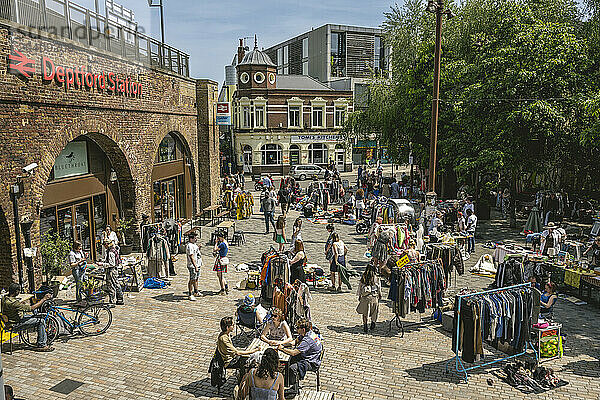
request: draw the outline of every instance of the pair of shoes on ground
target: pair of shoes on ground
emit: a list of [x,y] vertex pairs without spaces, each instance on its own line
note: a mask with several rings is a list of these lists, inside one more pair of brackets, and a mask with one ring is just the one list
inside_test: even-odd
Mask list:
[[189,296],[189,300],[192,301],[196,301],[196,297],[201,297],[203,296],[202,293],[198,292],[193,293],[195,294],[190,294]]
[[49,352],[54,351],[54,348],[48,345],[44,346],[40,346],[36,348],[36,351],[41,352]]

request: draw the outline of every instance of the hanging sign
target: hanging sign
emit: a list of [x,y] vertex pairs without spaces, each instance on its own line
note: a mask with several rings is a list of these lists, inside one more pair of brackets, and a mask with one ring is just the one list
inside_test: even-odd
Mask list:
[[217,104],[217,108],[216,119],[217,125],[231,125],[231,110],[230,103],[228,102],[218,102]]
[[73,176],[87,174],[88,172],[88,166],[87,147],[85,141],[76,141],[68,143],[56,159],[54,166],[54,178],[57,179]]
[[410,262],[410,260],[409,258],[406,254],[400,258],[396,263],[396,265],[400,268],[404,267],[404,266]]

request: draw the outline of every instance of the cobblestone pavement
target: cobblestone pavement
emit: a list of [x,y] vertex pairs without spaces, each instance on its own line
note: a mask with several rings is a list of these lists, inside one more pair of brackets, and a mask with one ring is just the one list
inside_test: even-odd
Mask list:
[[[202,249],[205,264],[201,277],[202,298],[195,302],[188,301],[184,294],[187,279],[184,258],[180,256],[176,266],[178,273],[170,288],[162,290],[145,290],[126,300],[126,305],[114,309],[113,325],[105,335],[90,338],[77,336],[58,341],[53,353],[37,353],[17,345],[12,355],[3,354],[5,383],[12,384],[20,398],[31,400],[44,399],[163,399],[226,398],[231,395],[233,378],[229,379],[220,396],[211,386],[207,368],[214,351],[220,317],[234,314],[235,304],[245,293],[234,289],[226,296],[217,295],[218,283],[212,269],[210,250],[208,246]],[[512,399],[526,397],[499,379],[502,363],[473,371],[467,383],[460,383],[457,374],[444,372],[445,363],[452,357],[451,336],[437,324],[426,322],[419,326],[407,327],[404,338],[400,338],[395,329],[390,333],[387,322],[393,317],[386,302],[380,308],[380,321],[373,332],[363,334],[360,317],[355,311],[357,300],[354,292],[331,293],[318,289],[313,291],[312,314],[325,339],[326,352],[322,368],[322,390],[336,392],[336,399],[466,399]],[[565,358],[549,363],[569,385],[531,398],[550,399],[598,399],[600,394],[599,336],[597,327],[600,311],[589,306],[577,306],[564,299],[556,305],[556,317],[563,322],[566,336]],[[242,247],[230,247],[231,263],[256,260],[272,244],[270,235],[263,235],[264,223],[256,214],[251,220],[238,221],[238,228],[246,233],[247,243]],[[303,233],[310,261],[324,265],[322,250],[326,234],[324,226],[304,222]],[[355,234],[352,227],[337,226],[350,249],[350,265],[359,272],[365,267],[364,238]],[[481,224],[482,240],[514,237],[500,221]],[[57,394],[48,389],[66,378],[81,381],[83,385],[68,395]],[[457,287],[484,288],[490,283],[490,279],[466,274],[458,279]],[[246,275],[229,271],[227,275],[231,287]],[[315,388],[315,375],[309,372],[303,384],[306,388]],[[202,240],[209,238],[211,228],[204,228]],[[419,321],[419,315],[410,315],[408,321]],[[490,386],[485,381],[491,378],[494,384]],[[292,220],[299,214],[291,211]],[[478,254],[484,252],[478,244]]]

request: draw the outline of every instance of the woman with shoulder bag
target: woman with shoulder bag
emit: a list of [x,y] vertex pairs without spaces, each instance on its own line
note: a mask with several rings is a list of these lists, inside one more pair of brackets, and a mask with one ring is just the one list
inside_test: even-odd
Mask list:
[[368,327],[367,323],[370,315],[371,321],[370,330],[375,328],[378,315],[378,303],[382,296],[381,293],[381,286],[379,277],[377,276],[372,268],[367,267],[361,278],[357,293],[359,301],[356,311],[360,314],[362,314],[363,322],[363,329],[366,334],[368,331]]
[[219,233],[217,237],[217,241],[213,250],[216,257],[213,269],[217,274],[221,289],[219,294],[224,295],[229,293],[228,284],[223,274],[227,272],[227,265],[229,264],[228,253],[228,245],[222,233]]

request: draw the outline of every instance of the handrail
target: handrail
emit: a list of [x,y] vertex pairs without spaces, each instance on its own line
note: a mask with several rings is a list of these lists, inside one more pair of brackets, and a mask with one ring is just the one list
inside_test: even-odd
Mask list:
[[[189,55],[169,45],[119,23],[69,0],[5,0],[4,4],[0,6],[0,17],[32,28],[38,29],[77,41],[85,45],[118,54],[125,58],[141,62],[145,64],[165,69],[184,76],[189,76]],[[83,16],[84,22],[77,21],[71,16],[72,12],[77,13],[77,17]],[[55,4],[54,8],[48,7],[48,3]],[[62,7],[62,12],[56,9]]]

